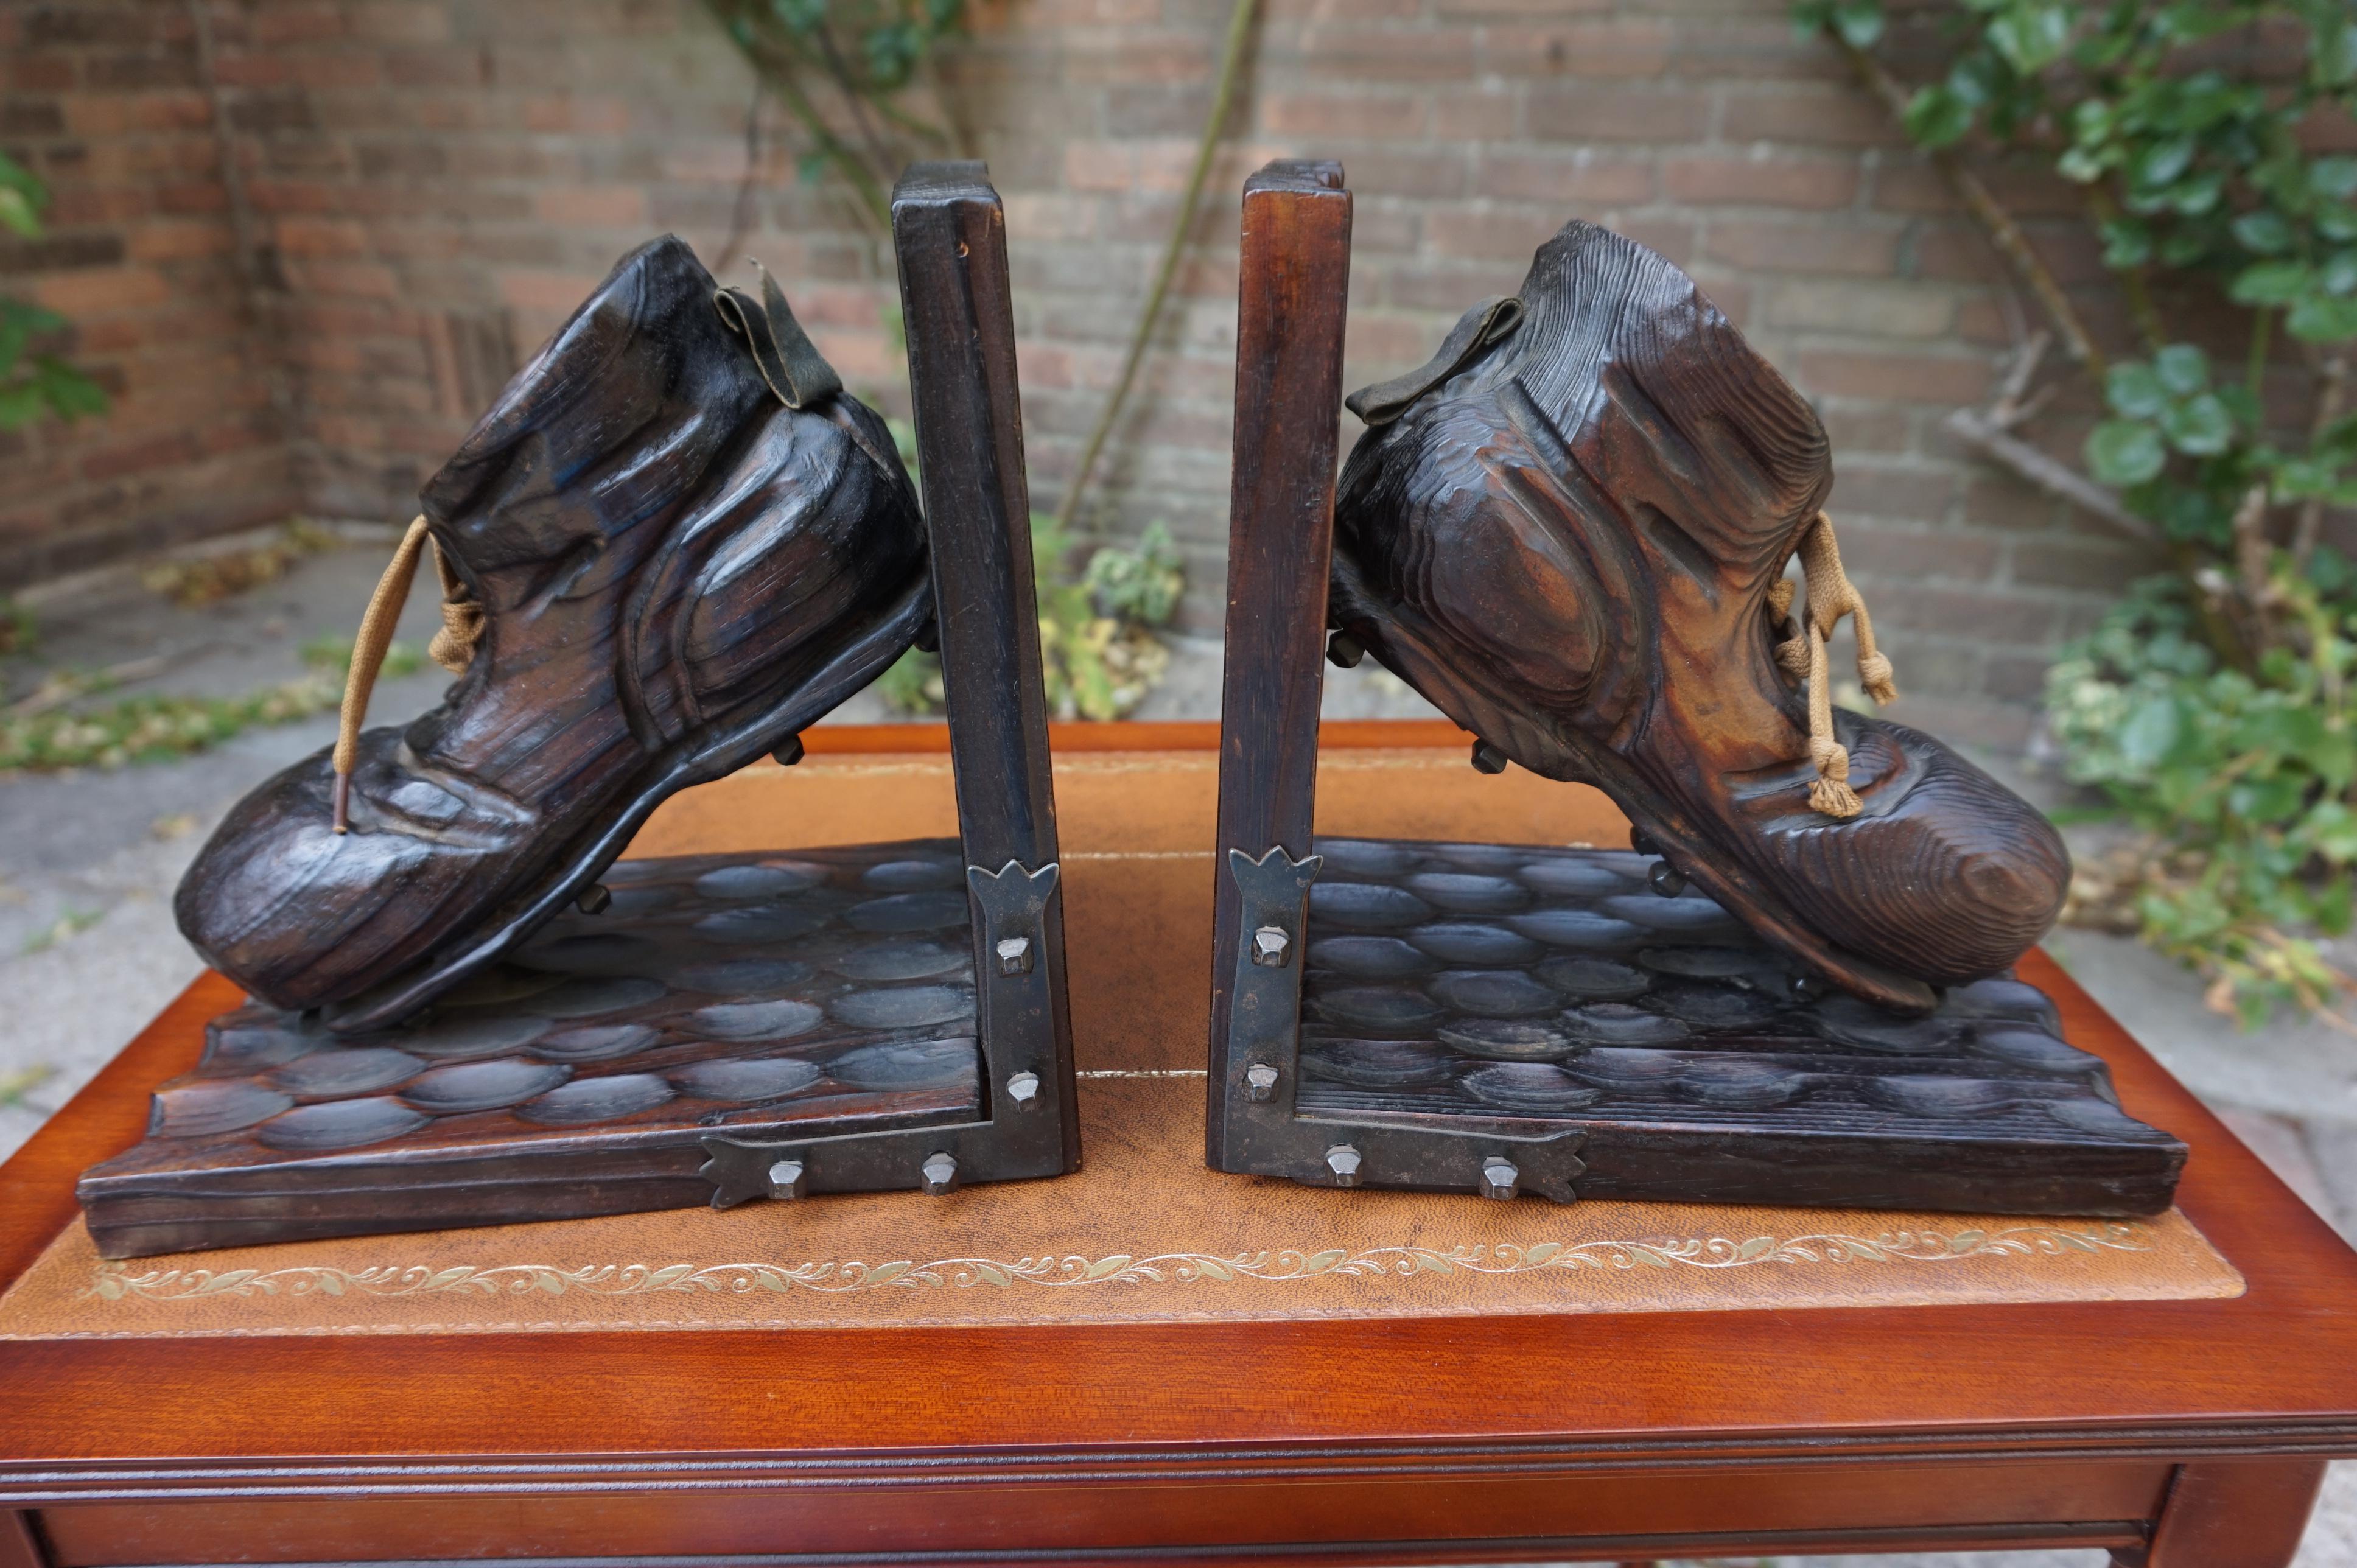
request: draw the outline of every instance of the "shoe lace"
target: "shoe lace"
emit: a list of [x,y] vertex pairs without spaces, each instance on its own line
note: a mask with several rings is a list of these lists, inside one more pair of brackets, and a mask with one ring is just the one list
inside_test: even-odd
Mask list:
[[442,628],[430,641],[427,654],[445,669],[461,674],[469,665],[484,629],[484,611],[433,538],[424,515],[413,521],[372,593],[357,632],[340,709],[339,732],[332,757],[334,778],[332,825],[336,834],[348,833],[350,785],[367,706],[423,555],[430,545],[443,593]]
[[1789,677],[1807,682],[1809,755],[1819,773],[1808,789],[1811,807],[1828,817],[1846,820],[1860,813],[1863,804],[1847,781],[1849,758],[1846,748],[1835,740],[1826,643],[1843,616],[1855,616],[1858,673],[1867,693],[1881,704],[1897,699],[1890,660],[1878,650],[1866,602],[1844,572],[1831,518],[1821,510],[1802,535],[1795,553],[1806,573],[1806,625],[1795,630],[1789,617],[1795,596],[1793,582],[1784,578],[1772,586],[1766,601],[1772,621],[1788,634],[1773,650],[1777,664]]

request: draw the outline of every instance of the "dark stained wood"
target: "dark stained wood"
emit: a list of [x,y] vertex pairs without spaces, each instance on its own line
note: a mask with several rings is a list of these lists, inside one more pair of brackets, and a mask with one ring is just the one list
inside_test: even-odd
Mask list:
[[[2106,1058],[2128,1112],[2181,1134],[2191,1149],[2179,1204],[2249,1281],[2244,1295],[2221,1300],[1496,1318],[756,1333],[671,1332],[0,1342],[0,1507],[33,1508],[80,1558],[117,1562],[436,1552],[535,1556],[606,1528],[582,1552],[796,1552],[822,1498],[872,1523],[857,1548],[951,1562],[928,1541],[987,1540],[1011,1562],[1040,1550],[1068,1509],[1084,1523],[1058,1538],[1136,1539],[1119,1511],[1129,1499],[1163,1528],[1159,1557],[1298,1563],[1307,1538],[1332,1563],[1495,1562],[2050,1546],[2131,1547],[2146,1536],[2177,1466],[2253,1459],[2300,1467],[2357,1446],[2357,1256],[2054,967],[2033,952],[2022,972],[2058,1001],[2069,1041]],[[74,1216],[74,1175],[139,1136],[150,1086],[194,1063],[205,1020],[237,1002],[235,987],[209,976],[172,1006],[0,1171],[0,1289]],[[1138,1560],[1145,1552],[1082,1548],[1060,1562]],[[1127,748],[1159,749],[1142,727]]]
[[[980,162],[941,162],[912,165],[893,190],[892,209],[920,459],[932,553],[936,613],[961,822],[969,864],[994,874],[1011,862],[1036,872],[1057,862],[1058,843],[1040,652],[1004,209]],[[1067,1108],[1074,1094],[1060,890],[1050,890],[1044,917],[1043,967],[1055,1052],[1054,1092]],[[1081,1158],[1077,1118],[1060,1116],[1065,1169]],[[984,910],[976,905],[978,962],[989,962]]]
[[2147,1549],[2116,1552],[2114,1561],[2123,1568],[2287,1568],[2298,1552],[2326,1472],[2323,1460],[2266,1461],[2220,1460],[2187,1464],[2178,1468]]
[[[1950,991],[1931,1015],[1899,1017],[1844,993],[1813,993],[1786,958],[1693,889],[1667,900],[1647,886],[1644,857],[1626,852],[1318,837],[1323,870],[1310,893],[1296,1112],[1343,1138],[1369,1122],[1434,1130],[1474,1121],[1517,1132],[1579,1131],[1579,1197],[2064,1215],[2147,1216],[2167,1210],[2186,1155],[2181,1142],[2122,1112],[2101,1059],[2063,1043],[2051,1002],[2031,986],[1998,978]],[[1387,1177],[1372,1148],[1364,1174],[1372,1186]]]
[[785,407],[715,307],[715,282],[684,243],[667,236],[631,252],[510,386],[420,496],[434,545],[488,628],[446,702],[408,725],[365,731],[351,783],[351,832],[328,831],[332,772],[324,751],[278,774],[235,805],[191,867],[175,901],[180,928],[207,960],[275,1007],[323,1011],[329,1026],[357,1033],[394,1025],[513,947],[590,886],[663,799],[762,757],[866,685],[911,643],[930,611],[924,542],[914,493],[881,418],[845,393]]
[[1813,410],[1674,264],[1632,241],[1577,220],[1540,248],[1519,295],[1520,326],[1482,339],[1491,306],[1478,306],[1426,374],[1392,390],[1347,464],[1337,499],[1330,621],[1500,753],[1545,776],[1594,783],[1628,813],[1674,868],[1825,979],[1878,1005],[1921,1012],[1933,1004],[1932,986],[1964,983],[2006,968],[2051,925],[2068,883],[2068,854],[2045,818],[1947,746],[1907,727],[1837,711],[1833,728],[1864,811],[1843,820],[1815,810],[1806,697],[1773,654],[1787,631],[1769,600],[1816,521],[1834,480],[1828,441]]
[[[78,1187],[92,1238],[111,1259],[327,1236],[392,1233],[700,1206],[714,1201],[705,1136],[821,1138],[977,1120],[982,1103],[974,962],[963,858],[953,842],[932,840],[779,854],[632,860],[608,871],[613,903],[602,915],[562,914],[487,973],[447,994],[425,1021],[367,1036],[336,1036],[300,1017],[253,1004],[211,1020],[198,1068],[159,1086],[149,1135],[131,1151],[91,1168]],[[902,1173],[836,1165],[809,1172],[811,1193],[912,1186]],[[893,949],[884,973],[862,959]]]
[[[1232,955],[1242,940],[1242,901],[1227,864],[1232,849],[1258,861],[1275,846],[1297,861],[1308,853],[1314,800],[1328,570],[1350,254],[1351,202],[1339,164],[1278,160],[1247,180],[1243,203],[1229,579],[1223,668],[1222,775],[1215,863],[1213,954]],[[1227,1058],[1234,1010],[1231,962],[1215,956],[1211,1012],[1211,1069],[1208,1075],[1207,1161],[1215,1168],[1229,1169],[1227,1097],[1233,1086]]]
[[58,1506],[44,1513],[61,1565],[199,1561],[428,1560],[467,1555],[495,1531],[528,1538],[534,1557],[770,1554],[790,1563],[891,1549],[930,1563],[1006,1552],[1019,1563],[1077,1552],[1082,1563],[1247,1561],[1438,1562],[1591,1557],[1640,1542],[1683,1556],[1792,1550],[1803,1541],[1889,1548],[1897,1542],[2106,1545],[2140,1540],[2136,1521],[2158,1507],[2170,1471],[2165,1463],[2115,1462],[2090,1466],[2066,1482],[2024,1464],[1910,1467],[1906,1487],[1863,1469],[1809,1465],[1802,1474],[1734,1467],[1645,1475],[1529,1473],[1380,1485],[1334,1478],[1244,1486],[1233,1511],[1206,1519],[1200,1482],[957,1484],[953,1505],[931,1508],[893,1494],[818,1485],[759,1495],[620,1493],[590,1498],[383,1499],[337,1509],[273,1500]]
[[0,1510],[0,1568],[48,1568],[49,1560],[36,1532],[34,1515],[25,1510]]

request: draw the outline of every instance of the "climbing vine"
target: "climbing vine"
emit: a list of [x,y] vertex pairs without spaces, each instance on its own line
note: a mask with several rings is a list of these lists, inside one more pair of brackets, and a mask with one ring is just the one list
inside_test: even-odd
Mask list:
[[[1795,16],[1830,38],[1949,178],[2047,317],[2046,328],[2021,347],[1998,403],[1950,422],[1971,445],[2123,532],[2150,542],[2173,568],[2132,591],[2092,636],[2068,650],[2049,678],[2049,714],[2071,778],[2103,789],[2144,838],[2112,889],[2147,939],[2211,977],[2212,1004],[2255,1019],[2282,1001],[2329,1011],[2352,987],[2313,939],[2347,931],[2357,842],[2357,752],[2345,686],[2357,657],[2357,574],[2327,537],[2336,510],[2357,507],[2357,418],[2346,409],[2352,341],[2357,338],[2357,158],[2343,150],[2357,107],[2357,13],[2343,0],[1956,0],[1893,15],[1878,0],[1800,0]],[[2075,186],[2126,306],[2135,340],[2107,351],[1972,165],[1993,157],[2047,166]],[[2101,392],[2105,411],[2071,467],[2022,437],[2057,388],[2036,385],[2040,352],[2052,338]],[[1910,89],[1880,58],[1899,24],[1931,30],[1944,68]],[[2268,380],[2287,347],[2308,373],[2296,410]]]

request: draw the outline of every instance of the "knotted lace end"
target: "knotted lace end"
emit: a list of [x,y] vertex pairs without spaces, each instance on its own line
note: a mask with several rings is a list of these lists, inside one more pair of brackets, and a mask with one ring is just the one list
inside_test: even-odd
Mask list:
[[1765,605],[1782,637],[1773,650],[1777,665],[1787,676],[1808,683],[1809,756],[1820,775],[1809,784],[1811,808],[1832,818],[1846,820],[1860,814],[1863,803],[1847,780],[1849,759],[1846,749],[1835,740],[1826,645],[1844,616],[1855,618],[1858,671],[1864,691],[1878,703],[1894,703],[1898,696],[1891,662],[1876,646],[1870,618],[1863,597],[1844,574],[1831,517],[1821,510],[1803,532],[1796,552],[1807,578],[1804,624],[1795,629],[1790,617],[1796,595],[1790,580],[1779,580],[1769,591]]

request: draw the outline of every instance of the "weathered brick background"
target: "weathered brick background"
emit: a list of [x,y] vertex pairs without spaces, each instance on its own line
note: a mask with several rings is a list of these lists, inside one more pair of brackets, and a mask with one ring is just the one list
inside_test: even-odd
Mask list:
[[[87,0],[4,7],[10,142],[58,187],[57,238],[5,263],[81,323],[78,350],[123,389],[104,424],[39,433],[8,453],[0,580],[56,572],[123,549],[285,511],[395,519],[509,373],[627,248],[670,229],[716,262],[738,216],[753,78],[699,6],[683,0]],[[1972,459],[1940,427],[1949,410],[1981,400],[2025,318],[1993,252],[1825,43],[1796,38],[1777,0],[1268,0],[1245,92],[1172,308],[1102,472],[1092,517],[1113,536],[1167,519],[1190,554],[1189,627],[1216,630],[1225,523],[1237,185],[1270,156],[1339,156],[1357,194],[1351,357],[1353,385],[1418,363],[1467,304],[1516,286],[1534,246],[1573,215],[1619,227],[1678,261],[1820,406],[1836,443],[1843,542],[1910,694],[1907,716],[1975,739],[2020,741],[2046,659],[2147,562],[2090,522]],[[1227,0],[996,0],[942,64],[941,102],[1008,200],[1035,504],[1052,508],[1123,351],[1205,115]],[[781,114],[764,106],[743,252],[768,263],[852,386],[900,408],[888,258],[846,199],[798,179]],[[2000,188],[2099,323],[2116,319],[2073,192],[1996,169]],[[2083,399],[2042,422],[2050,444],[2072,450],[2091,405]]]
[[274,383],[244,276],[196,15],[184,4],[0,5],[0,144],[53,188],[47,237],[32,242],[0,235],[0,291],[48,306],[72,319],[71,357],[92,371],[115,402],[105,420],[0,435],[0,587],[88,567],[124,554],[286,515],[298,501],[284,422],[273,403]]

